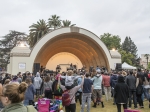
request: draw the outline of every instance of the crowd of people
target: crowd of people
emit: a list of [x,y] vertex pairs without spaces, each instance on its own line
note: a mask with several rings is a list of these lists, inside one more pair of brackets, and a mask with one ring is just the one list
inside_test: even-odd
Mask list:
[[[40,69],[35,75],[29,72],[23,73],[19,72],[17,75],[5,74],[0,74],[0,96],[1,101],[0,108],[2,108],[2,112],[29,112],[26,106],[30,105],[34,105],[35,98],[37,98],[40,96],[50,99],[58,99],[63,100],[63,94],[67,91],[70,97],[70,101],[67,107],[64,103],[65,111],[68,112],[76,112],[76,103],[78,99],[81,106],[81,112],[84,112],[84,108],[87,107],[87,112],[90,112],[91,105],[91,101],[93,101],[92,108],[97,108],[97,105],[101,104],[101,107],[104,108],[104,102],[106,101],[113,101],[112,105],[116,105],[118,112],[121,112],[121,106],[122,104],[124,109],[130,109],[132,106],[132,100],[135,109],[144,108],[143,100],[144,102],[145,98],[149,103],[149,109],[150,107],[150,73],[148,70],[144,70],[138,69],[139,70],[119,71],[120,72],[114,71],[108,72],[104,68],[102,69],[98,66],[95,68],[93,67],[88,70],[84,67],[78,70],[74,69],[75,70],[69,70],[60,74],[58,70],[57,74],[49,73],[45,73]],[[105,100],[103,102],[102,98],[105,93]],[[35,111],[32,107],[32,111]]]

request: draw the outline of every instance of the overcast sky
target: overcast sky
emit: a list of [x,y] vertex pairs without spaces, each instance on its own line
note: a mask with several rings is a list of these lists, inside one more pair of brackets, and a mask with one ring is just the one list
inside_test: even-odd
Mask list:
[[130,36],[137,46],[138,50],[138,54],[150,53],[150,0],[0,0],[0,36],[3,36],[10,32],[8,31],[10,30],[14,30],[27,33],[28,35],[29,27],[29,26],[41,19],[47,20],[50,16],[55,14],[61,17],[62,20],[68,19],[68,20],[72,21],[72,24],[76,24],[79,27],[81,27],[93,32],[94,33],[99,36],[105,33],[110,33],[114,35],[119,35],[121,38],[123,42],[126,36]]

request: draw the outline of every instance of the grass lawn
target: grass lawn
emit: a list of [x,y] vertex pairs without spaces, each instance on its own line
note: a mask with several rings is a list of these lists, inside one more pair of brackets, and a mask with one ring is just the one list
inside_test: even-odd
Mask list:
[[[93,103],[91,105],[91,111],[89,112],[117,112],[117,108],[115,104],[114,106],[112,101],[106,102],[105,100],[104,102],[104,106],[106,107],[102,108],[101,105],[98,105],[97,108],[94,108],[92,107]],[[148,105],[150,103],[148,101],[144,101],[144,109],[140,109],[139,108],[140,112],[150,112],[150,109]],[[76,112],[80,112],[81,108],[79,104],[80,103],[77,103],[76,108]],[[132,109],[134,107],[133,103],[132,105]],[[84,111],[85,112],[86,112],[86,107]],[[123,110],[122,108],[122,112],[125,112]]]

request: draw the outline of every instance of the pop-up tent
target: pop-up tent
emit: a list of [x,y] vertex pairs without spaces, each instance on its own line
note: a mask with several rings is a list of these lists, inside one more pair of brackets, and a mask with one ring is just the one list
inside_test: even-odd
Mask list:
[[122,64],[122,69],[136,69],[136,67],[130,65],[125,62]]

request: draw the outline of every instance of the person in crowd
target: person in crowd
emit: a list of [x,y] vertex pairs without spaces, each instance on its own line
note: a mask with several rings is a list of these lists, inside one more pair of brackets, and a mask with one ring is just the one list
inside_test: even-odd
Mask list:
[[127,109],[127,104],[129,96],[129,89],[127,84],[125,83],[124,78],[123,76],[118,76],[118,81],[116,85],[115,84],[114,92],[114,96],[117,107],[118,112],[121,112],[121,105],[123,105],[123,108],[126,109]]
[[93,84],[92,80],[89,79],[89,75],[90,77],[89,73],[86,73],[85,77],[86,76],[84,80],[83,89],[82,99],[82,103],[81,112],[84,112],[85,103],[87,102],[87,112],[90,112],[91,102],[91,95],[93,91]]
[[[144,108],[142,97],[143,91],[144,93],[143,84],[143,75],[142,77],[139,75],[137,75],[136,88],[137,86],[136,91],[137,100],[139,104],[139,108]],[[144,80],[145,82],[145,79]]]
[[6,79],[3,85],[4,86],[10,83],[10,79]]
[[73,75],[73,71],[72,70],[68,70],[68,72],[66,76],[61,76],[61,78],[65,79],[65,87],[68,89],[70,89],[74,87],[75,85],[74,84],[74,80],[82,76],[71,76]]
[[22,81],[22,75],[20,71],[17,75],[18,79],[17,77],[17,80],[20,84]]
[[46,76],[45,78],[44,85],[44,94],[45,98],[53,99],[52,98],[52,86],[53,82],[50,80],[50,76]]
[[102,99],[102,86],[101,88],[102,82],[102,78],[101,71],[98,69],[96,72],[98,73],[91,79],[93,82],[93,87],[94,85],[93,89],[94,87],[93,94],[93,99],[94,103],[93,107],[95,107],[96,109],[97,101],[98,99],[101,103],[102,104],[102,108],[104,108],[104,105]]
[[25,82],[27,77],[27,75],[28,74],[24,73],[22,75],[22,81]]
[[[20,83],[22,84],[12,83],[7,85],[3,87],[3,89],[1,95],[1,100],[3,105],[5,106],[3,110],[1,111],[4,112],[29,112],[26,106],[24,106],[22,102],[24,99],[24,95],[27,88],[27,84],[24,82]],[[32,108],[34,110],[35,110],[33,106]]]
[[116,71],[115,70],[113,74],[112,72],[112,76],[110,78],[110,82],[111,90],[113,98],[113,105],[115,105],[114,92],[114,88],[117,83],[118,79],[118,76]]
[[[54,98],[59,100],[60,99],[61,101],[62,97],[62,94],[63,92],[58,83],[58,78],[59,76],[60,78],[60,74],[57,74],[55,78],[55,80],[52,85],[52,89],[54,96]],[[61,78],[60,79],[60,81],[62,85],[65,85],[65,80]]]
[[41,73],[37,72],[36,77],[34,79],[34,83],[33,84],[36,90],[36,96],[41,94],[41,92],[40,88],[42,83],[42,79],[40,78],[40,74]]
[[133,75],[133,71],[132,70],[128,73],[130,74],[127,76],[125,81],[126,83],[129,87],[129,108],[131,108],[132,102],[131,104],[132,100],[132,95],[133,97],[134,108],[137,108],[137,104],[136,95],[136,79]]
[[[82,88],[81,88],[77,91],[76,95],[76,99],[75,99],[77,103],[77,99],[79,99],[79,102],[81,106],[82,104]],[[82,81],[82,78],[81,77],[77,79],[77,85],[75,86],[81,85]],[[80,76],[85,75],[82,73],[80,73]]]
[[96,71],[96,69],[94,68],[92,69],[91,78],[92,78],[97,74]]
[[148,77],[148,73],[150,72],[146,71],[144,74],[145,79],[144,84],[144,91],[146,98],[149,102],[149,109],[150,107],[150,77]]
[[3,85],[5,81],[7,79],[12,79],[10,78],[8,73],[6,73],[5,77],[2,82]]
[[124,78],[124,80],[126,80],[127,74],[125,71],[122,71],[122,75]]
[[110,75],[109,77],[108,73],[104,73],[103,82],[104,88],[106,99],[107,101],[111,99],[111,93],[110,80]]
[[[58,78],[58,82],[60,86],[63,91],[68,90],[69,90],[69,94],[71,99],[72,99],[69,106],[65,106],[65,111],[68,112],[76,112],[76,108],[75,95],[76,93],[79,89],[80,88],[83,86],[84,80],[84,76],[82,76],[82,81],[81,85],[73,87],[74,88],[68,89],[65,87],[67,86],[63,86],[60,82],[60,77]],[[71,75],[72,75],[72,74],[71,73]]]
[[18,77],[16,76],[17,75],[13,76],[12,81],[11,79],[10,83],[18,83],[19,85],[18,79],[17,81]]
[[34,105],[34,99],[36,91],[35,88],[32,83],[31,78],[27,78],[26,80],[27,86],[28,84],[27,89],[25,93],[24,103],[25,107],[27,105]]

